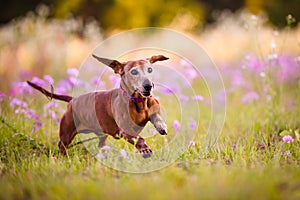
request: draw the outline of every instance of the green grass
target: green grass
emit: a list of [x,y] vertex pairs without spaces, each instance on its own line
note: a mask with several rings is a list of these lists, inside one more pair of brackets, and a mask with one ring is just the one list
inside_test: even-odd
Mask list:
[[[206,155],[202,156],[201,142],[205,136],[200,123],[195,146],[191,146],[182,156],[169,166],[154,172],[142,174],[133,174],[116,171],[103,165],[87,152],[82,144],[75,146],[69,150],[67,157],[58,153],[57,144],[58,138],[57,134],[58,126],[53,124],[50,120],[46,120],[44,127],[36,133],[31,133],[31,122],[23,117],[15,115],[10,108],[3,103],[2,117],[3,121],[0,124],[0,199],[300,199],[300,157],[299,146],[300,142],[296,135],[299,127],[299,106],[292,110],[281,111],[279,104],[275,107],[272,116],[265,108],[266,104],[258,102],[251,105],[237,105],[235,96],[229,98],[226,121],[218,142]],[[286,129],[294,138],[293,142],[289,144],[283,142],[279,133]],[[150,142],[154,151],[160,145]],[[291,151],[291,156],[284,155],[287,150]],[[122,141],[110,140],[123,145]],[[34,107],[34,102],[29,106]]]

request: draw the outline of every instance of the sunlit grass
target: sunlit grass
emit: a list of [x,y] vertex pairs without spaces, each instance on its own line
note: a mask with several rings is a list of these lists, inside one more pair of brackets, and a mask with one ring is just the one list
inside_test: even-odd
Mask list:
[[[263,27],[258,18],[241,19],[249,29],[242,27],[230,17],[213,29],[203,33],[203,37],[195,39],[203,42],[211,56],[215,58],[225,83],[227,103],[226,120],[219,139],[215,146],[204,154],[202,143],[206,136],[212,114],[210,102],[210,95],[203,80],[198,77],[193,80],[195,94],[203,96],[199,99],[200,118],[195,137],[188,149],[171,165],[160,170],[143,174],[128,174],[107,167],[95,158],[98,149],[93,149],[91,154],[83,144],[74,145],[68,151],[67,157],[58,152],[58,122],[67,104],[59,102],[56,106],[49,108],[49,100],[37,93],[32,93],[23,86],[20,91],[8,90],[17,88],[17,86],[7,81],[3,86],[5,96],[0,98],[0,199],[246,199],[300,199],[300,193],[300,150],[299,122],[300,106],[299,56],[297,53],[294,39],[299,30],[279,32],[279,35],[273,33],[270,27]],[[90,47],[94,47],[101,37],[90,33],[98,33],[95,27],[82,38],[78,38],[68,26],[64,27],[61,23],[46,22],[38,18],[36,22],[32,18],[23,19],[28,26],[23,25],[19,22],[1,30],[3,35],[13,32],[11,40],[1,40],[1,67],[9,63],[16,64],[10,54],[14,44],[18,46],[16,54],[18,60],[23,60],[19,80],[31,79],[34,75],[21,72],[30,72],[42,78],[45,72],[53,76],[56,89],[71,94],[72,75],[68,74],[66,69],[78,66],[84,56],[77,56]],[[166,141],[178,133],[172,123],[181,117],[179,109],[167,109],[169,133],[166,137],[157,134],[147,140],[154,152],[160,150]],[[133,170],[141,165],[143,159],[132,146],[123,141],[109,138],[108,144],[112,143],[129,153],[140,158],[130,166]],[[47,43],[46,52],[42,52],[47,67],[42,69],[34,58],[41,56],[38,47],[44,44],[45,38],[52,38],[52,43]],[[15,80],[16,73],[6,67],[0,69],[1,76],[8,80]],[[179,106],[175,100],[169,97],[160,99],[161,105],[170,108]],[[27,106],[10,106],[14,97],[26,102]],[[39,117],[37,120],[26,112],[30,109],[34,110]],[[24,32],[25,36],[21,37],[14,30],[15,26]],[[269,45],[274,37],[277,45],[275,49]],[[293,140],[288,143],[284,136],[290,136]],[[24,113],[15,113],[20,108],[25,109]],[[68,25],[73,24],[76,28],[76,21],[68,21]],[[234,47],[231,52],[221,47]],[[107,157],[107,162],[113,162],[115,158]],[[78,135],[73,144],[81,141]],[[223,29],[224,25],[230,24],[229,29]],[[36,126],[36,122],[43,122],[42,126]],[[260,27],[258,36],[253,34]],[[46,35],[40,36],[46,27]],[[98,140],[92,140],[90,144],[95,144]],[[40,27],[35,30],[27,27]],[[224,39],[224,31],[226,36],[232,37]],[[259,23],[251,27],[251,23]],[[289,45],[283,45],[284,40]],[[111,77],[105,77],[109,82]],[[56,115],[50,115],[52,110]],[[61,49],[57,50],[58,45]]]

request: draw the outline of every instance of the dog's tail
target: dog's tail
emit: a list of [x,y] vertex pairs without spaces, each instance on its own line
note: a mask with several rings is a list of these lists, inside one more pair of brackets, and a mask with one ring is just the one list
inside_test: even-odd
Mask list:
[[50,92],[43,88],[29,81],[26,82],[32,87],[44,94],[46,96],[52,99],[53,97],[53,99],[57,99],[62,101],[69,102],[73,99],[73,97],[66,95],[61,95]]

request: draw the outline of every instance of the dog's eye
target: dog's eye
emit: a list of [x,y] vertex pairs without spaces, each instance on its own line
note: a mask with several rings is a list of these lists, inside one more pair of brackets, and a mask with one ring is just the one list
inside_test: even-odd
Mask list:
[[138,73],[138,71],[134,69],[132,70],[131,71],[132,76],[133,75],[137,75]]
[[150,67],[147,69],[148,73],[152,73],[153,69]]

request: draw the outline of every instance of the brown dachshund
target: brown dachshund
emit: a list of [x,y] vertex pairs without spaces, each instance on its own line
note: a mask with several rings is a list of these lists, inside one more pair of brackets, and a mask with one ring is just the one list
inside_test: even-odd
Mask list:
[[167,127],[161,116],[159,102],[151,94],[154,85],[151,80],[151,76],[153,71],[151,64],[160,61],[169,59],[162,55],[157,55],[145,60],[140,60],[124,62],[102,58],[93,55],[97,60],[113,69],[115,73],[121,75],[121,82],[119,88],[108,91],[98,91],[84,94],[75,98],[65,95],[54,94],[31,82],[27,81],[29,85],[51,98],[69,102],[66,111],[61,119],[59,132],[60,140],[58,145],[62,153],[66,153],[66,149],[77,133],[84,133],[93,132],[99,136],[99,148],[104,147],[107,136],[110,135],[116,139],[123,138],[135,146],[144,158],[151,157],[152,151],[145,141],[139,134],[143,129],[147,122],[150,121],[161,135],[167,135]]

